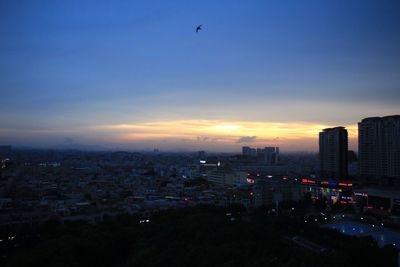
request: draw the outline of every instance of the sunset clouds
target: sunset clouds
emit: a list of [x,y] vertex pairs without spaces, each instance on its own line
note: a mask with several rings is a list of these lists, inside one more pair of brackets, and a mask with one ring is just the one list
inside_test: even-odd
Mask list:
[[[357,122],[366,117],[400,114],[400,33],[400,6],[398,1],[368,1],[360,5],[359,1],[280,1],[203,1],[200,6],[197,2],[176,0],[132,1],[71,1],[0,1],[0,128],[0,144],[49,148],[85,144],[107,149],[151,150],[155,147],[166,150],[190,150],[239,151],[242,145],[250,144],[254,146],[277,145],[288,151],[316,151],[319,131],[325,127],[348,126],[351,149],[356,149]],[[193,27],[203,23],[202,34],[196,34]]]

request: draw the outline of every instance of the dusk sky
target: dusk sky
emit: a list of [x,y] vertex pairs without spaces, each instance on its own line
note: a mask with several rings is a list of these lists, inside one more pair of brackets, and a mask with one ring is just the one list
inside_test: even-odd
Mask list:
[[[375,0],[287,1],[187,1],[144,1],[38,0],[34,1],[0,0],[0,144],[41,148],[52,148],[84,145],[90,148],[141,150],[179,150],[240,151],[240,146],[280,146],[282,151],[316,151],[318,147],[318,132],[325,127],[345,126],[349,129],[350,149],[357,149],[357,122],[366,117],[400,114],[400,1]],[[195,28],[203,23],[203,30],[196,34]]]

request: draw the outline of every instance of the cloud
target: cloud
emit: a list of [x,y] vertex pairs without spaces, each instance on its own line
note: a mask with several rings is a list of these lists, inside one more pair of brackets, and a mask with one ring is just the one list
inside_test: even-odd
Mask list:
[[[119,147],[123,149],[144,149],[157,147],[164,150],[173,149],[188,149],[218,151],[238,151],[241,144],[248,143],[257,144],[261,147],[265,145],[278,146],[285,150],[295,151],[318,150],[318,134],[322,129],[336,126],[331,124],[318,124],[307,122],[289,122],[241,121],[203,120],[191,119],[189,120],[173,120],[138,122],[136,123],[88,125],[69,128],[59,127],[27,129],[11,128],[0,128],[0,139],[12,145],[18,145],[44,147],[59,145],[60,141],[64,145],[70,145],[79,143],[109,147]],[[345,125],[348,130],[351,149],[357,149],[357,137],[358,131],[357,124]]]
[[254,142],[257,138],[257,136],[242,136],[244,137],[240,137],[237,141],[237,143],[243,143]]
[[210,140],[212,139],[207,136],[198,136],[197,139],[197,141],[201,141],[205,142]]

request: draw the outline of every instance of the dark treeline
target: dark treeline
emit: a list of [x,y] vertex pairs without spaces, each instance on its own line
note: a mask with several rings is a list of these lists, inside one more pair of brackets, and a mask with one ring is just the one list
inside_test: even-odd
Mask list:
[[[346,236],[331,230],[321,228],[285,217],[268,216],[261,210],[250,214],[238,209],[225,209],[207,206],[198,207],[167,211],[154,215],[150,218],[141,218],[134,216],[121,216],[107,219],[102,223],[95,225],[83,223],[71,223],[61,224],[50,222],[26,233],[22,230],[15,235],[19,246],[10,250],[8,257],[3,263],[8,266],[136,266],[308,266],[396,266],[397,252],[393,247],[378,248],[371,238],[362,239]],[[317,252],[294,244],[290,239],[295,236],[299,236],[306,240],[327,249],[323,252]],[[139,223],[141,219],[148,219],[151,221]]]

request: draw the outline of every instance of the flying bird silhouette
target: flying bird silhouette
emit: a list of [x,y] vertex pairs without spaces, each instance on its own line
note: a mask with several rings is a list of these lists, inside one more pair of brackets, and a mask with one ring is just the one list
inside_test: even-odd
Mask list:
[[198,33],[201,29],[202,31],[202,25],[199,25],[196,29],[196,33]]

